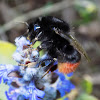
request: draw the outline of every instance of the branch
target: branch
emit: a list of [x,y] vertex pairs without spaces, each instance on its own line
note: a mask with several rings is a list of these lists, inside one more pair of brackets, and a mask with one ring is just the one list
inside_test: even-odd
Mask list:
[[64,9],[73,5],[73,2],[68,2],[68,0],[66,0],[61,2],[60,2],[47,7],[43,7],[29,12],[18,17],[7,23],[1,27],[0,28],[0,36],[3,32],[4,33],[12,28],[17,24],[14,24],[18,21],[27,21],[29,19],[38,17],[45,14],[48,14],[63,10]]

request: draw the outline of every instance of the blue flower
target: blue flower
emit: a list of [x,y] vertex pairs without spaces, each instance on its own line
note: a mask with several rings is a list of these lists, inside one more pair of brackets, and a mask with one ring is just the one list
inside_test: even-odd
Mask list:
[[9,78],[9,80],[12,79],[12,77],[8,77],[8,74],[13,71],[18,70],[19,70],[19,66],[14,66],[9,64],[5,65],[1,64],[0,67],[0,84],[2,80],[2,77],[5,84],[6,80],[7,82]]
[[[7,90],[5,93],[8,100],[18,100],[19,97],[22,98],[23,98],[23,100],[25,99],[34,100],[42,100],[45,95],[44,91],[37,89],[33,83],[30,83],[29,86],[25,86],[18,88],[13,88],[11,85],[10,87],[7,93]],[[22,99],[21,99],[21,100],[22,100]]]
[[68,80],[66,80],[62,81],[60,79],[57,85],[57,88],[61,95],[61,97],[64,96],[68,91],[68,93],[73,89],[76,87]]
[[23,50],[23,46],[26,45],[31,45],[30,41],[28,40],[24,37],[17,37],[15,40],[15,44],[17,47],[17,51],[19,51],[19,52]]
[[7,98],[7,100],[17,100],[17,96],[18,98],[19,94],[15,93],[13,88],[12,87],[11,85],[10,87],[7,92],[6,90],[5,93],[5,94]]
[[42,100],[45,95],[44,91],[42,91],[38,89],[35,88],[34,91],[32,87],[31,88],[30,86],[29,91],[31,91],[30,96],[30,100]]
[[[54,71],[54,73],[56,73],[54,77],[51,76],[54,75],[49,72],[49,73],[43,77],[42,77],[48,69],[46,69],[47,67],[51,62],[50,60],[44,61],[46,59],[53,59],[46,53],[41,57],[40,58],[39,53],[36,49],[26,46],[32,44],[24,37],[19,37],[15,40],[17,48],[17,49],[13,56],[14,60],[18,63],[18,66],[15,65],[15,66],[8,64],[9,65],[4,65],[0,64],[0,84],[2,80],[2,78],[4,83],[7,83],[8,87],[9,85],[9,90],[5,92],[5,94],[8,100],[26,100],[24,99],[31,100],[53,100],[57,99],[57,94],[58,90],[62,98],[66,93],[71,91],[74,87],[74,85],[67,79],[65,75],[61,73],[57,70]],[[73,73],[71,73],[66,76],[71,77]],[[41,65],[42,60],[43,61],[46,63],[43,65]],[[57,65],[58,62],[57,61],[53,64],[56,65]],[[68,100],[68,98],[65,99]],[[26,48],[23,47],[25,46]],[[37,26],[36,28],[38,28]]]
[[73,72],[70,73],[66,75],[69,77],[70,77],[74,74],[73,73]]
[[71,81],[67,79],[64,74],[61,73],[57,71],[56,72],[59,76],[59,78],[57,82],[57,89],[60,93],[62,98],[68,91],[68,93],[73,89],[76,87],[70,82]]
[[20,63],[24,61],[24,59],[19,52],[16,52],[13,54],[13,58],[16,62]]
[[70,100],[68,98],[64,98],[64,100]]

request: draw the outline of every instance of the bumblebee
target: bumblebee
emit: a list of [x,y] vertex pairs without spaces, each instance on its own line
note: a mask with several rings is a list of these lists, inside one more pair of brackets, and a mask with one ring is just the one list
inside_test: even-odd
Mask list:
[[[37,50],[41,51],[42,50],[46,50],[47,52],[47,57],[46,57],[41,61],[50,60],[51,60],[51,64],[49,65],[55,66],[55,62],[57,62],[56,64],[59,71],[65,74],[67,74],[71,72],[75,71],[75,70],[78,66],[80,64],[81,56],[81,52],[88,60],[88,57],[86,53],[81,46],[77,41],[70,33],[70,28],[69,24],[64,21],[54,17],[50,16],[45,16],[47,17],[40,17],[35,20],[35,21],[30,23],[28,27],[28,37],[31,42],[32,42],[33,46],[36,41],[40,41],[41,43],[37,48]],[[49,70],[53,69],[50,66],[50,68]]]

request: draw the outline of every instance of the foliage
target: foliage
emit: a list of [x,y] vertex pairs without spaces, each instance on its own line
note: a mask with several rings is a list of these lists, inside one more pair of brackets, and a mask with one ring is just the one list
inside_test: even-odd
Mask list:
[[84,91],[85,92],[88,94],[92,93],[93,88],[92,90],[93,87],[92,82],[89,80],[83,79],[85,80],[82,80],[81,84],[82,88]]
[[[78,21],[76,22],[80,24],[84,23],[87,23],[91,21],[97,17],[97,8],[94,2],[93,2],[89,0],[76,0],[75,5],[75,7],[76,11],[80,14],[78,15],[82,18]],[[81,23],[79,23],[79,22],[80,22]]]
[[85,93],[81,93],[83,94],[80,94],[78,98],[75,100],[99,100],[97,98],[91,95]]
[[14,65],[15,63],[15,62],[12,58],[12,54],[15,52],[16,48],[16,46],[8,42],[0,41],[0,58],[3,58],[1,59],[0,59],[0,63],[5,64],[9,64],[10,63]]

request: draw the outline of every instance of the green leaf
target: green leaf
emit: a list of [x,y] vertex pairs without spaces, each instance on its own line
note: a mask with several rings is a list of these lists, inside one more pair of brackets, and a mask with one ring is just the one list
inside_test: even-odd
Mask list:
[[99,100],[97,98],[91,95],[85,93],[81,93],[83,94],[80,94],[78,98],[75,100]]
[[[33,45],[33,48],[37,48],[41,43],[42,42],[38,41]],[[40,52],[40,56],[41,56],[45,53],[44,52],[42,49]]]
[[0,56],[1,60],[0,58],[0,64],[13,64],[14,66],[15,62],[12,57],[13,54],[16,49],[16,46],[8,42],[0,41]]
[[85,23],[89,22],[97,17],[97,8],[95,3],[89,0],[75,0],[75,8],[76,10],[79,14],[82,19],[83,23]]
[[93,87],[92,83],[88,77],[86,79],[82,80],[81,84],[82,88],[86,93],[90,94],[92,92],[93,88]]

